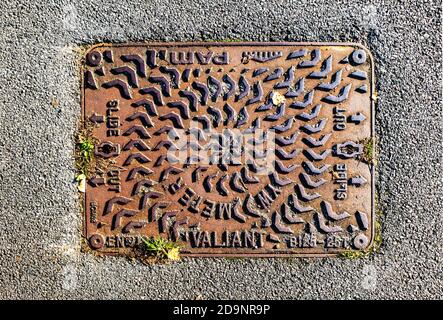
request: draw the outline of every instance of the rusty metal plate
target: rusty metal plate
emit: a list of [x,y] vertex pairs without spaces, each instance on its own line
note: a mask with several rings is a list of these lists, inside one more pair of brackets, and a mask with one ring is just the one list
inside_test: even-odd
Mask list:
[[373,62],[368,50],[356,44],[257,43],[144,43],[123,45],[98,45],[89,50],[85,56],[83,69],[83,118],[94,123],[95,155],[105,161],[107,165],[88,178],[85,197],[85,234],[91,248],[103,253],[128,254],[144,237],[161,236],[180,243],[182,254],[202,256],[252,256],[325,255],[351,250],[365,250],[371,245],[374,234],[373,168],[363,161],[364,141],[373,137]]

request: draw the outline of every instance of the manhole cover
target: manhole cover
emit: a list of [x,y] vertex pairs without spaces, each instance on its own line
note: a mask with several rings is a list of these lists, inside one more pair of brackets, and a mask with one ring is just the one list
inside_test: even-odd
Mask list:
[[84,203],[86,215],[85,231],[90,247],[104,253],[128,253],[145,238],[158,236],[179,242],[185,255],[243,255],[254,256],[323,255],[369,248],[373,237],[373,167],[365,162],[366,148],[373,135],[373,66],[369,53],[358,45],[277,43],[156,43],[152,44],[100,45],[89,50],[84,59],[83,98],[83,115],[86,123],[93,123],[92,136],[96,138],[95,155],[101,164],[88,179]]

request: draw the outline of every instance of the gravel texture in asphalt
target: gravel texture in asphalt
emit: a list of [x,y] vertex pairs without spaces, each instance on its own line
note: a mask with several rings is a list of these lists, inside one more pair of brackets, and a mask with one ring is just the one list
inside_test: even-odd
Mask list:
[[[266,298],[270,299],[289,298],[367,299],[372,298],[442,298],[443,217],[442,212],[442,84],[441,1],[305,1],[165,1],[138,0],[126,1],[17,1],[9,0],[0,2],[0,298],[205,298],[233,299]],[[383,244],[380,252],[365,259],[186,259],[176,264],[148,266],[119,257],[100,258],[79,251],[81,218],[74,178],[73,137],[80,114],[78,59],[78,49],[83,45],[105,42],[236,40],[252,41],[360,42],[370,49],[376,61],[376,83],[377,89],[376,122],[379,150],[377,185],[383,230]]]

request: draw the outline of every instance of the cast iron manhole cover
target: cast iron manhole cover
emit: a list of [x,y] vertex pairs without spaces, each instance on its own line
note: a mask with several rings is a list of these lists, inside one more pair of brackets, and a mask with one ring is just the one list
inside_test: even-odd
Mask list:
[[374,233],[373,168],[364,162],[365,144],[373,135],[373,63],[367,50],[353,44],[241,43],[155,43],[151,44],[99,45],[89,50],[84,59],[83,98],[83,114],[85,121],[94,123],[92,134],[96,138],[95,155],[103,160],[102,165],[88,180],[85,197],[85,231],[90,247],[104,253],[127,253],[145,237],[163,237],[179,242],[185,255],[231,255],[252,256],[325,255],[350,250],[364,250],[370,246]]

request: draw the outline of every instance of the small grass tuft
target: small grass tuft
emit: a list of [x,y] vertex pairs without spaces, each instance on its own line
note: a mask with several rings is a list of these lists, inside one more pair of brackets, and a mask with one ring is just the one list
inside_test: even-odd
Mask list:
[[143,244],[141,247],[141,249],[145,259],[150,260],[154,262],[171,261],[176,261],[180,260],[180,247],[177,243],[167,240],[166,240],[161,237],[156,237],[158,238],[153,238],[143,239]]
[[369,164],[374,165],[376,164],[375,153],[375,138],[368,138],[358,142],[363,145],[363,152],[361,156],[360,155],[360,160]]
[[94,124],[89,121],[81,124],[80,128],[75,137],[75,164],[77,171],[77,176],[84,175],[85,178],[88,179],[93,176],[97,173],[105,172],[108,167],[113,164],[111,160],[100,157],[95,156],[94,152],[95,150],[95,145],[98,145],[100,142],[97,138],[93,137]]
[[97,141],[92,135],[93,126],[89,125],[85,125],[78,133],[76,137],[76,158],[75,156],[76,163],[76,167],[78,171],[78,175],[82,174],[87,177],[89,177],[94,168],[94,146]]
[[86,160],[84,161],[90,162],[93,156],[94,144],[92,138],[88,137],[87,136],[84,140],[79,143],[79,147],[81,156]]

